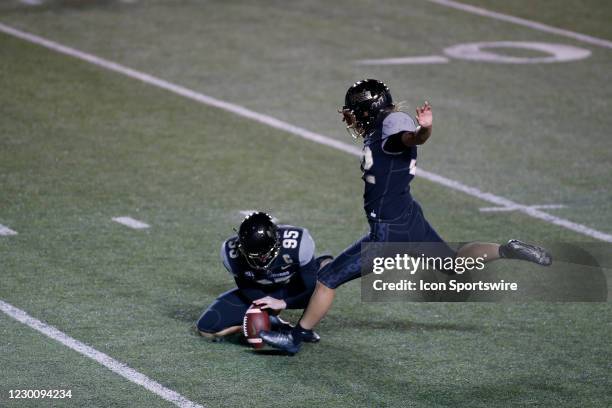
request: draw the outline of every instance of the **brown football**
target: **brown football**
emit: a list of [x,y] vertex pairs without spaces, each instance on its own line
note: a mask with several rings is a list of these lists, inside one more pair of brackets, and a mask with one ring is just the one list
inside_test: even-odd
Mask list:
[[243,333],[246,338],[248,343],[253,347],[257,349],[264,347],[263,341],[259,336],[259,332],[262,330],[270,330],[270,322],[268,313],[257,306],[251,306],[245,314],[243,321]]

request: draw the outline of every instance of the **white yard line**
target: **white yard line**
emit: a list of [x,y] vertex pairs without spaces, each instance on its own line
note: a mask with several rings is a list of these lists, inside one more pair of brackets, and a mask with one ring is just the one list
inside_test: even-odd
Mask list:
[[511,206],[489,207],[484,207],[479,209],[479,211],[484,212],[505,212],[516,211],[523,208],[524,209],[540,210],[541,209],[559,209],[566,208],[566,206],[562,204],[544,204],[544,205],[518,206]]
[[[268,115],[259,113],[239,105],[217,99],[187,88],[93,55],[60,44],[55,42],[8,26],[0,22],[0,31],[18,38],[34,43],[63,54],[71,56],[103,68],[169,91],[206,105],[218,108],[317,143],[357,156],[362,156],[360,148],[305,129],[280,120]],[[612,235],[594,229],[520,204],[500,196],[480,190],[462,183],[428,171],[417,169],[417,175],[428,180],[499,206],[520,206],[520,211],[530,216],[593,238],[605,241],[612,242]]]
[[133,229],[146,229],[151,227],[147,224],[141,221],[133,219],[133,218],[125,216],[121,217],[117,217],[111,219],[118,223],[126,226]]
[[117,360],[67,335],[54,327],[40,321],[31,316],[24,311],[0,300],[0,309],[3,313],[54,340],[79,353],[95,361],[133,383],[140,385],[149,391],[155,394],[181,408],[204,408],[203,406],[187,399],[178,393],[165,387],[152,379]]
[[17,232],[1,224],[0,225],[0,236],[10,236],[17,235]]
[[425,64],[448,63],[449,59],[443,56],[435,55],[429,56],[400,57],[396,58],[372,59],[357,60],[356,63],[362,65],[401,65],[410,64],[414,65]]
[[499,20],[541,31],[569,38],[586,43],[612,49],[612,41],[607,40],[555,27],[534,21],[510,15],[488,10],[484,8],[479,7],[451,0],[426,0],[433,3],[474,14]]

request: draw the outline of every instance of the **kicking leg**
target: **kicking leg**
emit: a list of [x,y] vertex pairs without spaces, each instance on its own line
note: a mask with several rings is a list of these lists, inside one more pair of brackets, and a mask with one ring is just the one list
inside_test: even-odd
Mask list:
[[[540,265],[547,266],[552,263],[552,259],[549,253],[543,248],[525,243],[518,240],[513,239],[502,245],[491,243],[474,242],[463,245],[457,252],[456,256],[475,258],[480,257],[485,258],[485,262],[490,262],[501,258],[518,259],[536,263]],[[421,218],[421,222],[415,222],[416,226],[410,232],[410,237],[413,241],[432,242],[440,243],[442,247],[435,249],[445,257],[452,255],[452,250],[445,245],[443,240],[425,219],[419,205],[415,201],[416,211],[416,215]],[[400,242],[404,240],[395,238],[395,241]]]
[[490,262],[501,258],[514,259],[518,259],[536,263],[540,265],[547,266],[551,265],[552,261],[551,255],[543,248],[525,243],[521,241],[513,239],[502,245],[491,243],[472,242],[465,245],[458,249],[457,257],[468,257],[472,258],[481,257],[485,258],[485,262]]
[[500,252],[499,254],[500,245],[495,243],[471,242],[466,244],[459,248],[457,252],[457,257],[468,258],[485,258],[485,263],[500,259]]

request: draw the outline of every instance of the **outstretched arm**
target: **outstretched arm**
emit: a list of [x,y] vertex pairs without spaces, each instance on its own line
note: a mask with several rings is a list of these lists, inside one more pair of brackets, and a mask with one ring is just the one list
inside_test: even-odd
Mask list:
[[428,140],[432,133],[432,125],[433,117],[431,105],[426,101],[424,105],[416,109],[416,118],[418,126],[415,132],[406,132],[402,133],[401,138],[402,143],[407,147],[424,144]]

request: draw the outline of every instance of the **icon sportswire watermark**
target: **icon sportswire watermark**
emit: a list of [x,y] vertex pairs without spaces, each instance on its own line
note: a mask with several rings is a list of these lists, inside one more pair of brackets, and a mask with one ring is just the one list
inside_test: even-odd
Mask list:
[[612,282],[612,245],[605,243],[540,243],[551,254],[553,261],[550,267],[515,259],[500,259],[493,262],[487,255],[468,257],[449,256],[449,246],[453,250],[460,248],[464,243],[414,243],[363,243],[361,251],[361,284],[362,300],[368,302],[406,301],[413,302],[444,301],[453,302],[461,301],[480,302],[608,302],[608,282]]

